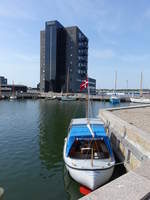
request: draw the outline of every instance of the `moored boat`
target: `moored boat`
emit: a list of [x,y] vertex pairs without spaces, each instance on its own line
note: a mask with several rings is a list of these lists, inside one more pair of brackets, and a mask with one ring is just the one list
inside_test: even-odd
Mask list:
[[17,95],[16,97],[15,92],[14,82],[13,80],[12,89],[12,94],[9,98],[11,99],[9,100],[16,100],[17,99]]
[[78,99],[74,96],[61,96],[61,100],[64,101],[76,101]]
[[110,102],[113,104],[119,104],[120,102],[120,98],[118,96],[114,95],[110,97]]
[[146,104],[150,104],[150,99],[142,97],[140,98],[130,98],[130,101],[133,103],[137,103]]
[[115,90],[113,94],[113,95],[110,96],[110,102],[113,104],[119,104],[120,103],[120,99],[118,95],[116,94],[117,82],[117,70],[115,73]]
[[17,96],[13,95],[11,97],[10,95],[10,100],[14,100],[17,99]]
[[143,80],[143,73],[141,72],[140,88],[140,96],[138,97],[131,97],[130,100],[132,103],[149,104],[150,104],[150,98],[145,98],[143,95],[143,88],[142,90],[143,86],[142,88]]
[[72,119],[70,124],[68,136],[65,140],[63,155],[65,164],[68,171],[70,175],[74,180],[83,185],[93,190],[102,185],[108,181],[112,175],[114,168],[115,161],[111,147],[110,142],[105,130],[104,124],[99,119],[93,118],[82,118],[80,119]]
[[47,97],[47,100],[54,100],[58,97],[54,96],[51,96]]

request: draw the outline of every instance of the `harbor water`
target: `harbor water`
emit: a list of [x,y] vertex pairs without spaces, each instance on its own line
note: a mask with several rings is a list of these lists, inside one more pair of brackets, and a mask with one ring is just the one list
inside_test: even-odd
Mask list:
[[[32,199],[41,200],[66,200],[70,199],[75,200],[82,196],[79,192],[79,184],[72,180],[65,169],[63,159],[63,149],[64,139],[67,135],[67,129],[71,119],[77,117],[85,117],[85,101],[69,102],[63,102],[55,100],[46,100],[18,100],[10,101],[4,100],[0,101],[0,176],[0,184],[5,190],[4,200],[34,200]],[[93,102],[92,104],[93,116],[96,117],[100,108],[107,108],[112,106],[109,102],[105,103],[101,102]],[[123,166],[118,166],[114,173],[113,178],[125,173]],[[121,106],[128,105],[126,104],[121,104]]]

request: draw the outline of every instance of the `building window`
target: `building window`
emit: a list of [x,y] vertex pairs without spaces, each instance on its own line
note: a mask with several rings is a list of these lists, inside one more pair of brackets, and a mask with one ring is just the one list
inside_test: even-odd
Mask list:
[[80,40],[82,37],[82,35],[80,31],[78,35],[79,37]]

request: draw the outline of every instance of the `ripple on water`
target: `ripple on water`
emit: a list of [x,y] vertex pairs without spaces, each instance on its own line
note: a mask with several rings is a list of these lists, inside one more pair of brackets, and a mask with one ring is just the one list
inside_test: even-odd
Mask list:
[[[84,117],[85,111],[85,106],[84,102],[75,102],[65,103],[54,101],[36,100],[38,101],[28,100],[24,100],[22,101],[1,101],[0,104],[0,149],[1,153],[0,160],[0,183],[5,189],[5,196],[7,200],[19,200],[34,199],[38,200],[45,199],[60,199],[64,200],[69,199],[77,199],[81,196],[78,191],[78,184],[73,181],[64,171],[63,154],[63,149],[64,139],[67,134],[67,128],[72,117]],[[104,107],[102,103],[94,103],[95,116],[100,108]],[[105,105],[106,108],[109,104]]]

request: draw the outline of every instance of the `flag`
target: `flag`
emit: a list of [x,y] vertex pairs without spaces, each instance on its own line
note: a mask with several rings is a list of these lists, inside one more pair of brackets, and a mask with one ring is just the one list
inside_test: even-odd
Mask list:
[[80,91],[87,88],[88,86],[88,77],[85,81],[84,79],[80,85]]

